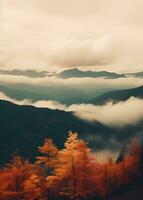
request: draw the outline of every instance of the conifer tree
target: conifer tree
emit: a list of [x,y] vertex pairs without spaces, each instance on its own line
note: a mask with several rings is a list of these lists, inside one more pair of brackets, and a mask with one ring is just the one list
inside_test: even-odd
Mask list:
[[40,153],[42,154],[41,156],[37,156],[37,159],[36,164],[40,164],[45,169],[46,177],[46,183],[47,181],[46,188],[47,186],[46,196],[47,196],[49,200],[50,198],[50,191],[51,187],[49,183],[50,183],[50,179],[54,180],[53,179],[53,175],[55,175],[55,173],[54,172],[56,167],[58,163],[58,156],[59,152],[57,148],[51,139],[45,139],[44,142],[44,144],[38,148]]

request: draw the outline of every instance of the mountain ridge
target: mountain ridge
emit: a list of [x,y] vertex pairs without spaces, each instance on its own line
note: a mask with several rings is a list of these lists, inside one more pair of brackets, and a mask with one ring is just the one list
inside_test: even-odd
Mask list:
[[108,92],[95,98],[89,102],[87,103],[100,104],[104,104],[110,101],[115,102],[113,103],[120,101],[125,101],[129,99],[130,97],[134,97],[141,98],[143,99],[143,86],[139,86],[141,87],[137,87],[129,89],[117,90]]
[[103,77],[112,79],[124,77],[125,79],[125,75],[124,74],[120,74],[112,72],[104,71],[89,71],[91,70],[86,71],[82,71],[77,68],[73,68],[73,69],[64,70],[64,71],[58,74],[58,77],[66,79],[69,78],[74,78],[74,77],[78,78],[89,77],[94,78]]
[[36,147],[40,146],[45,138],[51,138],[54,142],[60,149],[63,145],[67,137],[68,131],[78,132],[80,138],[84,139],[88,142],[89,146],[95,150],[108,150],[117,151],[117,149],[131,140],[131,138],[134,138],[138,132],[142,131],[143,127],[142,123],[132,126],[128,126],[124,128],[120,129],[116,128],[112,128],[104,125],[97,121],[91,122],[86,121],[82,120],[77,117],[71,112],[67,112],[59,110],[53,110],[46,108],[39,108],[27,105],[20,105],[14,104],[8,101],[0,100],[0,146],[1,144],[0,153],[0,166],[9,160],[10,160],[12,153],[13,155],[17,149],[24,158],[29,158],[32,162],[38,152]]
[[74,116],[72,112],[67,112],[59,110],[53,110],[46,108],[38,108],[33,106],[25,105],[18,105],[8,101],[0,100],[0,134],[1,144],[0,155],[1,159],[0,160],[1,164],[8,161],[13,153],[18,149],[20,154],[25,157],[32,159],[36,156],[37,152],[37,147],[42,143],[45,138],[49,137],[54,140],[54,141],[58,147],[62,147],[63,144],[67,137],[68,131],[77,131],[82,138],[86,134],[93,134],[99,130],[105,133],[109,129],[104,126],[98,122],[94,122],[94,124],[89,124],[89,123],[78,118]]

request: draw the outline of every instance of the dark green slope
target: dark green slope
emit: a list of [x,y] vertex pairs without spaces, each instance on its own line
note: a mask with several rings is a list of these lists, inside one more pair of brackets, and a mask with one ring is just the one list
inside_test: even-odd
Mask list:
[[103,104],[110,101],[116,102],[120,101],[124,101],[130,98],[130,97],[134,97],[143,98],[143,86],[142,86],[140,87],[139,87],[131,89],[127,89],[114,91],[108,92],[100,96],[95,98],[89,102],[87,103],[98,104]]
[[134,125],[127,126],[123,128],[114,128],[108,127],[96,121],[92,122],[83,121],[73,115],[73,113],[56,110],[52,110],[45,108],[37,108],[30,106],[20,106],[6,101],[0,100],[0,165],[6,162],[10,159],[12,154],[17,150],[19,150],[19,153],[26,158],[33,160],[37,154],[37,147],[42,144],[43,140],[48,137],[52,138],[56,144],[59,148],[63,146],[63,144],[67,137],[68,131],[75,131],[79,133],[79,136],[87,141],[90,148],[91,147],[95,150],[118,150],[125,144],[130,142],[132,138],[137,137],[143,138],[143,124],[142,122],[138,124]]
[[37,152],[37,148],[42,142],[44,138],[49,137],[53,139],[56,144],[60,147],[62,146],[67,136],[68,130],[80,132],[78,133],[83,137],[89,134],[95,135],[94,134],[99,131],[103,133],[108,132],[108,129],[104,127],[104,126],[97,122],[93,124],[88,123],[77,118],[71,113],[57,110],[53,110],[41,108],[37,108],[30,106],[19,106],[6,101],[0,100],[0,162],[2,163],[6,161],[10,158],[11,154],[15,152],[17,148],[23,156],[28,157],[32,159],[36,156]]

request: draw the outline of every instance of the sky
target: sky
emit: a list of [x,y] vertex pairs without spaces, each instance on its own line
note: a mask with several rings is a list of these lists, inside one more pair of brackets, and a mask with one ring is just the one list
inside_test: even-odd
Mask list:
[[19,0],[0,0],[0,69],[34,69],[38,71],[42,70],[53,71],[67,68],[78,67],[84,70],[86,69],[105,70],[119,72],[132,72],[141,71],[143,68],[143,58],[142,54],[143,50],[143,11],[142,13],[143,4],[143,0],[71,0]]

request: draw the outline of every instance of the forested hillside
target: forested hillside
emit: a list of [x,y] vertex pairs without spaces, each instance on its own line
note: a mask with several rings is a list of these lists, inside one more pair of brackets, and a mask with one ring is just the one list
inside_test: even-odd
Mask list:
[[75,117],[72,113],[56,110],[52,110],[44,108],[38,108],[31,106],[21,106],[5,101],[0,100],[0,146],[1,144],[0,153],[0,164],[2,164],[10,159],[10,157],[15,151],[19,151],[24,157],[27,157],[33,160],[37,152],[37,148],[45,137],[51,137],[55,142],[58,147],[62,147],[65,140],[67,136],[68,130],[74,131],[78,131],[82,137],[86,136],[89,134],[93,135],[99,131],[104,134],[105,132],[109,132],[110,130],[101,124],[97,122],[93,124],[83,121]]
[[143,97],[143,86],[139,87],[130,89],[119,90],[113,91],[108,92],[102,95],[97,97],[91,101],[87,103],[100,104],[104,104],[111,101],[112,102],[125,101],[131,97],[137,97],[142,99]]
[[[101,163],[96,160],[96,152],[94,152],[89,148],[84,140],[79,139],[77,133],[68,132],[69,134],[62,149],[58,149],[51,139],[46,138],[41,146],[38,147],[39,153],[34,163],[30,163],[28,160],[24,160],[21,156],[17,155],[13,156],[13,158],[0,172],[0,200],[17,200],[21,199],[28,200],[55,200],[62,199],[69,200],[67,199],[80,200],[105,200],[110,199],[114,200],[123,197],[131,191],[132,195],[134,190],[141,187],[143,184],[142,175],[143,177],[143,148],[136,140],[131,144],[127,151],[122,151],[117,160],[113,160],[109,157]],[[129,200],[129,197],[124,199]]]
[[12,154],[17,150],[24,158],[28,158],[33,161],[37,152],[37,148],[42,142],[44,138],[49,137],[54,140],[55,144],[60,148],[63,147],[63,144],[66,139],[68,131],[78,131],[80,138],[86,139],[89,144],[89,146],[96,150],[106,150],[117,151],[124,145],[130,142],[134,137],[140,137],[143,129],[143,125],[142,120],[140,123],[133,125],[129,125],[122,128],[105,126],[97,121],[91,122],[81,120],[74,116],[73,112],[67,112],[56,110],[52,110],[45,108],[38,108],[31,106],[21,106],[5,101],[0,100],[0,146],[1,144],[0,153],[0,165],[2,165],[10,159],[11,154]]

